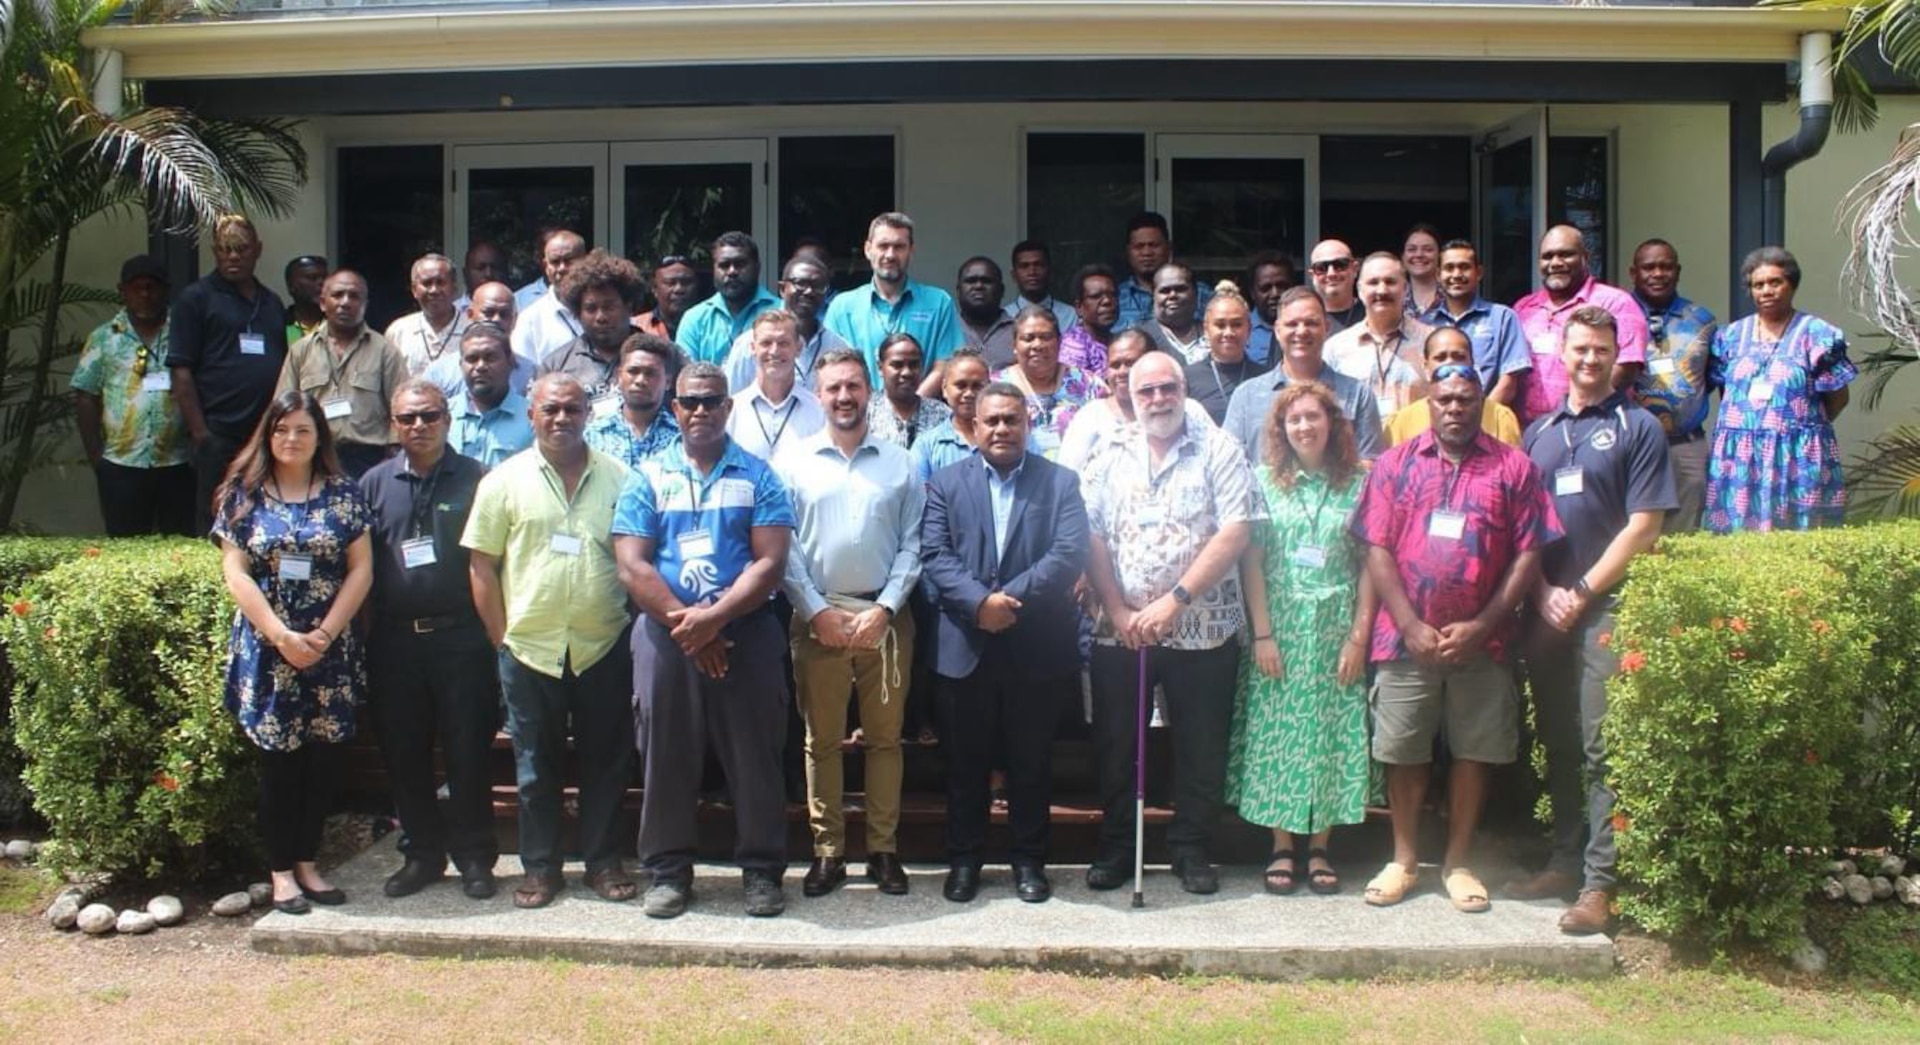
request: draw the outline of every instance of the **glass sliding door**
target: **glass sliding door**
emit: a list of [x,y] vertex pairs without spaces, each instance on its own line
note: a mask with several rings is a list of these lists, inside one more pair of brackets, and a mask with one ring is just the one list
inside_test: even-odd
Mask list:
[[605,143],[558,143],[530,145],[458,147],[454,149],[455,259],[457,264],[471,244],[486,241],[499,245],[509,256],[510,283],[517,288],[542,277],[537,242],[542,231],[561,227],[580,233],[592,247],[607,244],[607,147]]
[[1156,208],[1169,220],[1176,256],[1195,270],[1196,279],[1209,283],[1225,278],[1243,281],[1247,260],[1260,250],[1275,249],[1303,258],[1319,234],[1319,141],[1312,136],[1156,134]]
[[761,246],[764,280],[771,282],[778,264],[768,240],[767,142],[763,139],[739,140],[667,141],[613,144],[610,155],[614,177],[610,222],[614,237],[611,247],[646,270],[664,255],[689,256],[703,273],[708,269],[712,240],[726,231],[748,232]]
[[1488,299],[1509,304],[1538,286],[1537,250],[1547,225],[1547,114],[1542,108],[1485,131],[1476,146],[1477,167],[1478,252],[1485,270],[1481,291]]

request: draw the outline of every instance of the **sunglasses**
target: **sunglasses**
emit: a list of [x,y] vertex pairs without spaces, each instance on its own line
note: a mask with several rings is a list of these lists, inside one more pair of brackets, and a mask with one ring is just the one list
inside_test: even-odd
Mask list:
[[1354,265],[1354,259],[1350,257],[1343,257],[1312,262],[1309,266],[1310,271],[1322,275],[1334,271],[1346,271]]
[[1169,382],[1150,385],[1134,385],[1130,387],[1134,396],[1139,399],[1155,399],[1163,396],[1170,397],[1178,395],[1180,387],[1178,383]]
[[668,254],[660,257],[655,268],[664,268],[678,266],[695,267],[690,257],[679,254]]
[[138,380],[143,379],[148,369],[149,353],[149,347],[143,342],[136,351],[133,370],[134,378]]
[[729,401],[729,397],[723,394],[707,394],[705,395],[675,395],[674,401],[678,407],[690,414],[705,410],[709,412],[717,412]]
[[435,410],[402,413],[394,415],[394,421],[402,427],[411,427],[417,424],[433,425],[442,420],[446,415],[445,411]]
[[1437,383],[1445,380],[1458,379],[1466,379],[1472,382],[1477,388],[1480,384],[1479,375],[1473,367],[1467,365],[1455,363],[1448,363],[1438,367],[1432,372],[1431,383]]

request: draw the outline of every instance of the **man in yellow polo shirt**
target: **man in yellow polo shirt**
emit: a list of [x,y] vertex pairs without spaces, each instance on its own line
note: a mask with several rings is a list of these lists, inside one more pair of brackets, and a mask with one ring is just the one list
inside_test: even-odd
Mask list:
[[[1458,328],[1440,327],[1432,330],[1424,344],[1424,365],[1429,381],[1435,369],[1445,364],[1474,365],[1471,342],[1467,334]],[[1384,428],[1388,447],[1401,445],[1431,428],[1430,412],[1423,399],[1394,412]],[[1523,432],[1512,409],[1487,396],[1482,413],[1482,430],[1508,446],[1520,447]]]
[[544,907],[564,885],[559,844],[563,760],[570,724],[580,785],[578,835],[587,886],[609,902],[631,900],[638,888],[624,870],[614,831],[633,756],[630,658],[624,636],[630,620],[612,552],[611,521],[627,473],[624,464],[587,446],[582,435],[591,411],[586,389],[570,375],[555,373],[539,377],[530,388],[535,445],[504,461],[481,481],[461,544],[471,550],[470,575],[476,609],[496,650],[517,768],[520,855],[526,876],[513,894],[516,907]]

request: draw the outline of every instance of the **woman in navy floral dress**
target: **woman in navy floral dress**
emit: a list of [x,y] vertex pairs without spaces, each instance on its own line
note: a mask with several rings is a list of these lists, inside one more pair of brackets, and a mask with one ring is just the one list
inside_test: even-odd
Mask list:
[[236,459],[219,493],[212,535],[222,545],[224,578],[238,606],[229,647],[225,702],[261,755],[260,825],[269,850],[276,910],[305,914],[309,902],[344,903],[345,895],[320,876],[314,862],[336,777],[340,746],[354,734],[356,704],[366,685],[362,648],[349,626],[369,590],[372,580],[368,506],[337,460],[322,406],[310,395],[291,389],[273,400],[253,438]]

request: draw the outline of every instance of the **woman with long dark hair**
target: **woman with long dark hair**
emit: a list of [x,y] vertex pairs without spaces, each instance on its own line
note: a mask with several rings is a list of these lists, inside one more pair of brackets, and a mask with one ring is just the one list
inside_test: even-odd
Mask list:
[[275,909],[292,914],[307,913],[309,902],[338,905],[346,896],[320,876],[315,861],[324,819],[333,793],[341,744],[354,735],[356,703],[367,685],[362,650],[349,626],[371,587],[370,513],[356,485],[340,467],[321,403],[307,393],[290,389],[274,398],[255,433],[233,463],[217,495],[212,536],[222,544],[224,578],[238,606],[230,641],[225,700],[261,756],[259,818],[270,858]]

